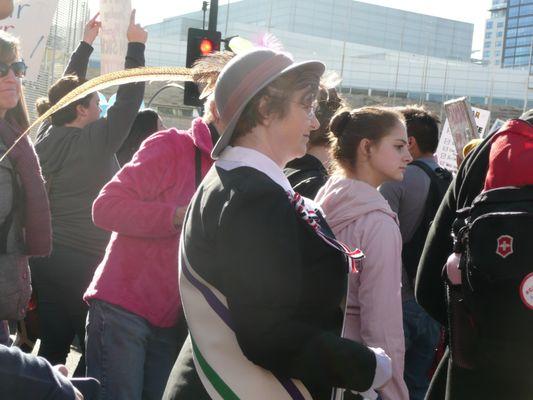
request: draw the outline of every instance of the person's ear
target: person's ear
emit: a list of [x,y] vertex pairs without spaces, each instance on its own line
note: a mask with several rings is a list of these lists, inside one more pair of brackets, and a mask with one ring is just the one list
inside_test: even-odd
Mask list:
[[410,150],[415,146],[417,145],[416,137],[410,136],[408,138],[408,149]]
[[274,120],[275,114],[270,111],[268,105],[268,97],[264,96],[259,100],[258,112],[261,116],[263,121],[261,125],[269,126],[272,122]]
[[76,116],[79,117],[83,118],[83,117],[87,116],[88,112],[88,108],[84,107],[82,104],[78,104],[76,107]]
[[360,142],[359,144],[359,148],[361,153],[365,158],[369,158],[371,156],[372,152],[373,142],[367,138],[363,138]]

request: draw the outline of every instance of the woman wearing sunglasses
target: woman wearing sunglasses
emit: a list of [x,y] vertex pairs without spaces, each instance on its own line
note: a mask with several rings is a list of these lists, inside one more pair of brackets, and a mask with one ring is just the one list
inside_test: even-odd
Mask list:
[[[24,137],[0,164],[0,319],[23,319],[31,291],[28,263],[28,256],[45,256],[50,253],[51,245],[50,211],[37,157],[29,139]],[[2,155],[29,126],[28,115],[22,92],[21,80],[26,72],[26,66],[20,58],[17,39],[0,30],[0,155]],[[0,329],[0,335],[3,339],[1,344],[6,344],[10,337],[6,324],[3,320]]]

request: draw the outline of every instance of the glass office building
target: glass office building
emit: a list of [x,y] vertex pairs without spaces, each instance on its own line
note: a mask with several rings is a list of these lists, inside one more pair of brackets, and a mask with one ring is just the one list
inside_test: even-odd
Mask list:
[[[433,57],[466,60],[470,60],[473,32],[472,24],[350,0],[244,0],[219,6],[218,28],[224,35],[228,30],[228,26],[237,22],[265,28],[269,30],[273,29],[339,41],[343,41],[387,49],[398,50]],[[193,19],[202,20],[202,12],[197,12],[184,15]]]
[[507,0],[492,0],[492,5],[489,10],[491,14],[490,18],[486,20],[485,28],[484,41],[482,59],[486,64],[501,65],[504,45],[504,39],[506,18]]
[[502,66],[505,68],[515,68],[519,67],[526,68],[531,65],[533,42],[533,0],[507,0],[507,14],[504,43]]

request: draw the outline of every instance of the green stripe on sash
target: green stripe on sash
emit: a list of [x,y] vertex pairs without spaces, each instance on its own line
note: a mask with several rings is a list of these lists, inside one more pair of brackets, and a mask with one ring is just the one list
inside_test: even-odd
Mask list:
[[212,385],[215,389],[221,396],[225,400],[240,400],[239,398],[231,389],[220,377],[212,368],[203,357],[198,348],[194,340],[191,335],[191,340],[194,353],[199,364],[203,372]]

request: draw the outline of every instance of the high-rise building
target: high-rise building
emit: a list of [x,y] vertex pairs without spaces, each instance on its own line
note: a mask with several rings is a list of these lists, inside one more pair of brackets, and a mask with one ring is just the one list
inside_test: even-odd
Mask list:
[[532,63],[533,31],[533,0],[507,0],[505,35],[504,36],[502,66],[505,68],[515,68],[519,67],[524,68],[530,67]]
[[504,37],[506,18],[507,0],[492,0],[492,5],[489,11],[491,13],[490,18],[486,20],[485,29],[485,33],[482,58],[484,63],[494,65],[501,65],[504,46]]

